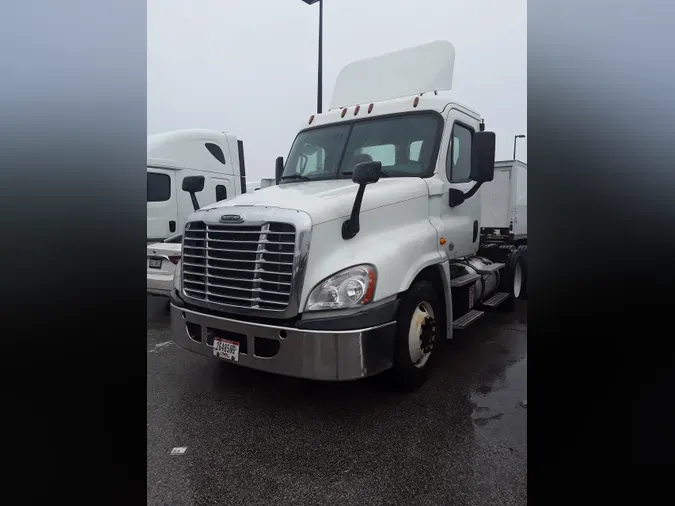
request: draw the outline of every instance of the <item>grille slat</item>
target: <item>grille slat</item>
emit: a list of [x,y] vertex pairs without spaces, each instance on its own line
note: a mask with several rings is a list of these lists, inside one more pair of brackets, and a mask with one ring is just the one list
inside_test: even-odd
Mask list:
[[208,242],[232,243],[241,244],[255,244],[257,245],[262,244],[281,245],[290,246],[294,246],[293,243],[278,241],[241,241],[234,239],[218,239],[208,238]]
[[[252,279],[250,280],[243,277],[239,278],[220,276],[212,274],[209,274],[209,278],[226,281],[244,282],[248,282],[252,283],[254,282]],[[291,286],[291,282],[271,281],[267,281],[261,278],[260,283],[270,283],[274,284],[287,286]],[[260,272],[262,271],[257,271]]]
[[[213,228],[211,227],[220,227],[217,225],[210,225],[209,233],[242,234],[257,235],[259,232],[248,230],[233,230],[231,229],[225,230]],[[291,236],[295,237],[295,232],[287,231],[272,231],[274,232],[269,232],[270,234],[284,236]],[[207,232],[203,229],[199,230],[196,229],[192,231],[197,235],[203,239],[203,235]],[[235,225],[228,225],[222,227],[235,227]],[[289,224],[280,224],[285,226],[287,225],[293,227]]]
[[[266,249],[258,250],[229,249],[210,247],[206,247],[207,251],[212,251],[220,253],[230,253],[249,254],[253,254],[253,255],[261,253],[265,254],[266,253],[272,254],[289,255],[294,255],[294,252],[281,252],[265,250]],[[219,259],[222,257],[211,257],[215,259]]]
[[[287,302],[284,301],[264,300],[260,298],[256,298],[252,299],[248,298],[244,298],[236,296],[223,296],[209,292],[203,292],[190,289],[186,288],[186,292],[198,293],[202,294],[205,293],[209,296],[209,300],[229,305],[236,305],[225,302],[231,300],[236,301],[255,302],[269,304],[274,304],[282,306],[286,306]],[[250,308],[252,306],[248,305],[242,306],[243,305],[238,305],[238,307],[246,307]]]
[[[265,260],[264,259],[253,263],[262,264],[267,264],[278,265],[291,266],[292,268],[293,262],[278,262]],[[209,256],[208,259],[211,260],[221,261],[238,262],[247,262],[246,260],[236,259],[228,259],[212,257]],[[214,265],[209,265],[209,267],[222,268]]]
[[282,311],[287,308],[290,302],[295,251],[296,232],[294,226],[286,223],[272,222],[260,226],[242,225],[213,225],[202,222],[192,222],[185,229],[183,247],[183,285],[186,295],[196,299],[232,307],[265,309],[275,311]]

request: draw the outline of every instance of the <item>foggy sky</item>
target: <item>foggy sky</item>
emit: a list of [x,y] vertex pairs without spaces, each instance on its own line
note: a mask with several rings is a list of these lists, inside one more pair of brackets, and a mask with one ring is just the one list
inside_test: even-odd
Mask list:
[[[202,128],[231,132],[244,141],[249,181],[273,176],[275,157],[287,155],[296,133],[316,109],[318,5],[308,6],[300,0],[148,0],[148,134],[183,128]],[[352,61],[441,39],[452,41],[456,49],[453,97],[477,111],[485,118],[486,128],[497,133],[497,159],[512,159],[514,134],[527,133],[527,71],[526,0],[324,0],[324,53],[323,108],[327,111],[337,73]],[[527,138],[518,141],[518,158],[527,161]]]

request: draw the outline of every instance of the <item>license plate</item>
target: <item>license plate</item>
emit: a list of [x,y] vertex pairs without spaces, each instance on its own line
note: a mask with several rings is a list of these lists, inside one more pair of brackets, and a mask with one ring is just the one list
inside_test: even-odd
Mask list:
[[236,362],[238,362],[239,356],[239,343],[236,342],[218,338],[215,338],[213,345],[213,351],[214,355],[218,357]]
[[155,258],[151,258],[150,260],[149,258],[149,267],[152,268],[159,269],[161,268],[162,260],[162,259]]

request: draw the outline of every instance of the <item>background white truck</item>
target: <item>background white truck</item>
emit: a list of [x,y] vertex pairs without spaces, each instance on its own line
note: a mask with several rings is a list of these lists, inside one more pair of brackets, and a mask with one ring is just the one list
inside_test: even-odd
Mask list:
[[200,204],[204,205],[232,198],[246,192],[246,180],[243,142],[233,135],[209,130],[188,129],[148,135],[147,154],[147,242],[152,243],[161,241],[182,232],[186,218],[194,211],[190,196],[181,190],[182,181],[185,177],[197,175],[204,176],[205,182],[204,189],[200,194]]
[[[508,307],[516,297],[524,297],[526,228],[515,230],[526,221],[526,195],[513,186],[501,184],[501,176],[495,177],[495,138],[476,111],[456,101],[450,92],[454,67],[454,46],[441,41],[350,64],[338,76],[330,111],[312,116],[296,137],[286,161],[276,159],[276,185],[204,208],[188,217],[183,240],[183,256],[177,267],[170,301],[173,340],[191,351],[248,367],[286,375],[322,380],[352,380],[389,370],[396,383],[409,389],[422,385],[436,356],[434,349],[492,309]],[[497,196],[501,203],[484,216],[482,199]],[[527,174],[519,164],[508,162],[510,173]],[[501,233],[480,226],[482,219]]]

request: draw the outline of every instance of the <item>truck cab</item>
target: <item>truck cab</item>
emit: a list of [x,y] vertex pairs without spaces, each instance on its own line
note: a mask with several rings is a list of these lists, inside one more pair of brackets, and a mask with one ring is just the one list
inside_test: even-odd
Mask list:
[[190,196],[181,190],[184,178],[191,176],[204,176],[205,180],[204,190],[199,195],[200,204],[205,205],[226,200],[246,192],[243,144],[235,135],[207,130],[177,130],[148,136],[147,155],[147,243],[159,242],[182,232],[187,217],[194,211]]
[[437,346],[480,318],[488,307],[497,307],[519,296],[513,289],[514,268],[521,263],[519,250],[508,244],[481,243],[481,185],[493,180],[495,140],[477,112],[457,102],[449,91],[454,63],[454,46],[442,41],[348,65],[339,75],[330,111],[310,116],[294,140],[285,162],[277,158],[276,185],[201,209],[188,218],[183,239],[183,255],[174,280],[171,306],[173,339],[186,349],[232,363],[280,374],[322,380],[352,380],[390,370],[396,383],[407,388],[420,386],[425,381]]

